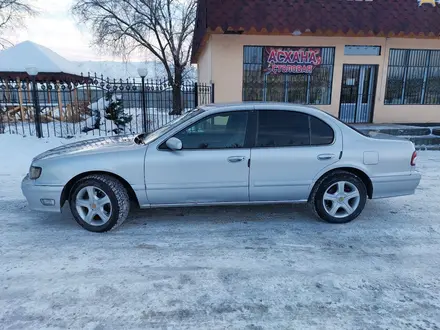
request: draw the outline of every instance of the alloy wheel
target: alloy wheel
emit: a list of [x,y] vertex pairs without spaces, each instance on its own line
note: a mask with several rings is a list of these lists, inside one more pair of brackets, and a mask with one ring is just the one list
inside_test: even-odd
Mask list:
[[112,214],[112,207],[110,199],[106,193],[101,189],[94,186],[88,186],[81,189],[78,193],[75,200],[76,205],[76,209],[78,213],[82,220],[91,225],[96,226],[100,226],[108,222]]
[[337,218],[343,218],[349,216],[355,212],[359,205],[360,201],[360,193],[357,187],[353,184],[349,182],[345,181],[340,181],[331,185],[326,191],[323,198],[323,205],[326,212],[330,215]]

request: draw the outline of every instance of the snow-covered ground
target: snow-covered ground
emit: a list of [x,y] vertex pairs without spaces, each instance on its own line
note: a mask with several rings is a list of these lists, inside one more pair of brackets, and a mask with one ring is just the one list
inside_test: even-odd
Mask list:
[[117,230],[106,234],[92,234],[81,229],[68,213],[61,215],[30,212],[21,193],[19,184],[35,154],[72,140],[40,140],[0,134],[0,329],[329,329],[440,329],[440,152],[420,152],[419,167],[424,176],[416,195],[386,200],[369,201],[363,214],[358,220],[346,225],[331,225],[317,221],[305,206],[232,207],[133,211],[127,222]]

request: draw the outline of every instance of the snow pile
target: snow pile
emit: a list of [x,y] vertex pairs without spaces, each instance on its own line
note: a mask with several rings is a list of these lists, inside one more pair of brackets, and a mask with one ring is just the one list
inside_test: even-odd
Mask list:
[[[102,97],[88,106],[89,109],[93,111],[104,111],[106,107],[107,108],[110,103],[110,100],[108,100],[104,97]],[[112,98],[112,100],[116,101],[117,98],[121,98],[121,96],[119,95],[113,95]],[[102,113],[102,118],[104,115],[104,113]]]
[[[88,122],[91,123],[91,119],[89,118],[81,122],[75,123],[63,122],[59,121],[45,122],[42,123],[42,132],[44,137],[46,138],[54,136],[63,138],[80,137],[88,134],[82,132],[82,128],[86,126]],[[36,136],[36,130],[34,122],[21,122],[18,121],[14,122],[9,122],[4,124],[4,133],[15,135],[19,135],[24,137],[31,136]]]
[[7,49],[1,52],[0,53],[0,72],[26,72],[26,69],[31,66],[37,68],[39,72],[52,73],[67,73],[76,75],[80,74],[79,67],[48,48],[32,42],[30,41],[25,41]]
[[0,134],[0,155],[2,155],[0,165],[0,184],[1,190],[0,199],[15,199],[22,198],[20,187],[21,180],[28,172],[32,159],[39,154],[53,148],[76,141],[89,139],[92,137],[79,137],[71,139],[53,138],[55,137],[39,139],[35,137],[24,137],[19,135],[7,134]]

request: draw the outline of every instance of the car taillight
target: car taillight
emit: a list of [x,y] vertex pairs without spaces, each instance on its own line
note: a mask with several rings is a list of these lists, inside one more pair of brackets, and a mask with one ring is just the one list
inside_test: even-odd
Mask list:
[[417,154],[417,153],[418,152],[414,151],[411,158],[411,166],[416,166]]

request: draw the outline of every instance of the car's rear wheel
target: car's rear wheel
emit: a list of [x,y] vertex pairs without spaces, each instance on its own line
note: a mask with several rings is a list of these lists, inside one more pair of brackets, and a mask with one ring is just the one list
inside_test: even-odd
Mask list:
[[127,191],[121,183],[114,177],[107,175],[90,175],[79,180],[74,186],[70,195],[70,205],[71,211],[77,223],[87,230],[94,232],[104,232],[122,224],[128,216],[130,205],[129,197]]
[[363,210],[365,206],[367,198],[367,191],[365,185],[362,180],[353,173],[342,171],[338,171],[330,174],[319,181],[313,194],[312,200],[314,209],[320,218],[331,223],[346,223],[351,221],[358,217]]

